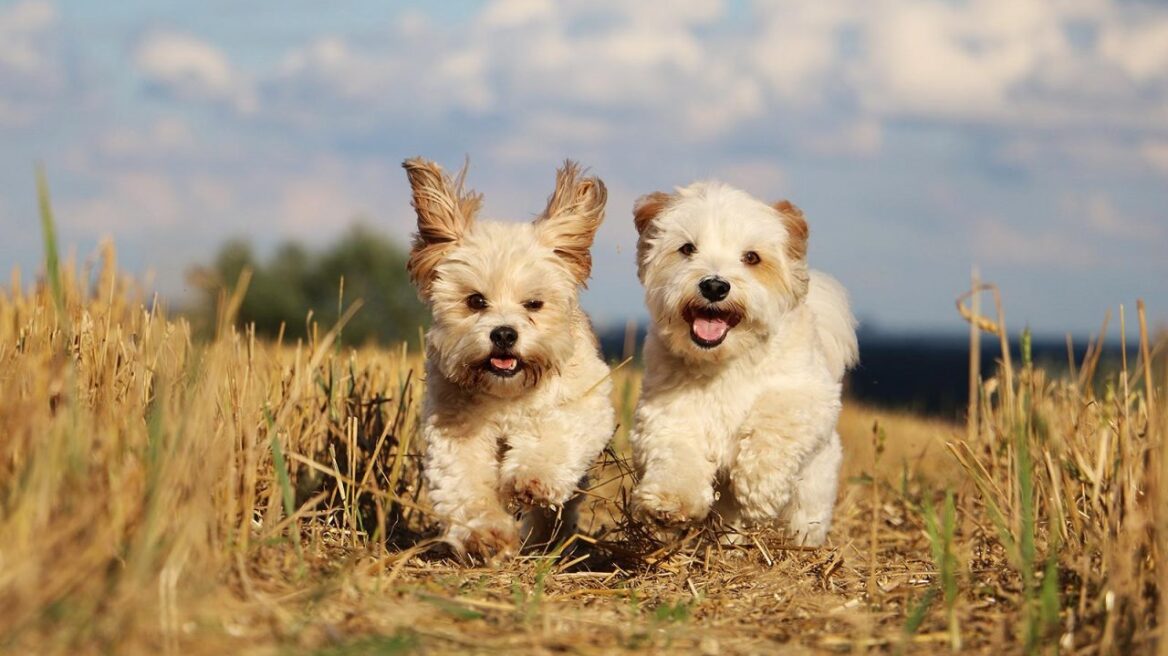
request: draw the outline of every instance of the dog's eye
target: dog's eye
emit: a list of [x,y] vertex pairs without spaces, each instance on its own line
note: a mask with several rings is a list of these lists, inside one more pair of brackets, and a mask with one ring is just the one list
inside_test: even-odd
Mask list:
[[742,256],[742,261],[746,264],[751,266],[759,264],[761,260],[760,256],[754,251],[748,251]]
[[523,307],[529,311],[535,312],[540,310],[544,306],[544,302],[541,300],[534,299],[523,302]]
[[469,308],[473,310],[482,310],[488,308],[488,303],[484,296],[478,293],[474,293],[467,297],[466,303]]
[[679,252],[685,256],[689,256],[693,255],[697,251],[696,246],[692,243],[687,243],[679,248]]

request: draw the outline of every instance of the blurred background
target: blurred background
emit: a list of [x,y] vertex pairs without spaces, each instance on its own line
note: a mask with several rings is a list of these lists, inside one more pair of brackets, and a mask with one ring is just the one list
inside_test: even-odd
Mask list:
[[62,243],[84,262],[105,235],[115,240],[123,267],[148,278],[171,307],[206,314],[217,289],[247,267],[256,271],[242,315],[270,333],[282,322],[296,336],[310,307],[322,320],[336,314],[338,277],[346,276],[346,296],[367,302],[349,338],[388,341],[415,336],[424,316],[402,271],[402,250],[414,223],[400,160],[420,153],[454,170],[470,157],[469,184],[485,194],[485,217],[528,220],[543,207],[557,165],[567,156],[590,166],[610,187],[608,217],[594,248],[595,270],[583,304],[618,352],[627,324],[646,319],[633,262],[632,202],[639,194],[717,177],[767,199],[789,198],[805,210],[812,227],[810,262],[845,282],[862,323],[865,366],[854,389],[902,389],[898,378],[953,380],[957,399],[964,398],[964,324],[953,307],[975,267],[1002,287],[1010,328],[1029,326],[1057,359],[1069,332],[1081,348],[1110,308],[1129,307],[1128,335],[1135,335],[1134,300],[1146,298],[1154,325],[1168,318],[1168,8],[1161,2],[1081,0],[877,0],[866,2],[687,0],[656,2],[518,0],[415,2],[286,0],[280,3],[42,0],[0,3],[0,266],[38,272],[41,255],[33,170],[42,161],[50,179]]

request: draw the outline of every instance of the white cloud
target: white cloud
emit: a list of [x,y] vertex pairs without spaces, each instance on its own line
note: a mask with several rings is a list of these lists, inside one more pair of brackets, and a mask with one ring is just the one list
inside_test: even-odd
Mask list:
[[19,73],[34,74],[45,65],[45,56],[37,47],[38,36],[53,27],[57,20],[57,13],[54,5],[44,0],[25,0],[0,11],[0,68]]
[[[36,120],[42,107],[67,108],[79,121],[53,137],[69,142],[45,154],[63,175],[61,212],[76,232],[116,232],[130,239],[182,242],[193,258],[228,234],[243,232],[269,242],[284,238],[327,239],[358,213],[368,212],[402,239],[411,227],[399,156],[420,152],[456,167],[467,152],[491,212],[522,217],[539,208],[555,165],[567,155],[593,167],[610,182],[612,216],[598,239],[598,293],[624,295],[631,272],[629,206],[636,195],[704,176],[721,177],[768,199],[786,196],[817,210],[817,254],[858,252],[897,263],[888,280],[915,282],[912,262],[974,256],[986,263],[1039,264],[1018,269],[1099,276],[1130,251],[1149,263],[1148,242],[1163,238],[1147,208],[1160,202],[1168,163],[1168,6],[1100,0],[876,0],[854,3],[688,1],[634,4],[620,0],[498,0],[465,17],[426,5],[396,13],[390,23],[329,21],[327,30],[292,17],[258,46],[219,38],[228,32],[149,31],[136,42],[127,68],[107,55],[140,25],[134,22],[96,55],[91,37],[72,39],[71,14],[40,0],[0,8],[0,124]],[[136,75],[170,104],[138,104],[121,75]],[[30,130],[18,155],[32,159],[47,140]],[[87,89],[98,89],[95,111],[72,111]],[[863,278],[861,258],[841,263],[841,277]],[[973,238],[969,248],[936,247],[964,233]],[[610,311],[623,316],[636,299],[630,291]],[[952,191],[949,208],[936,199],[938,188]],[[1077,184],[1088,188],[1063,203],[1066,190]],[[183,20],[175,10],[170,25],[211,24]]]
[[183,236],[194,242],[213,242],[229,235],[292,237],[314,241],[334,235],[359,216],[377,216],[382,225],[392,225],[398,238],[406,238],[408,225],[393,225],[387,217],[410,215],[394,185],[386,186],[386,180],[398,181],[404,190],[404,178],[396,164],[381,162],[357,162],[331,156],[318,156],[247,171],[248,160],[235,162],[224,170],[202,166],[189,170],[168,170],[149,161],[133,160],[107,169],[90,169],[89,176],[97,191],[90,195],[60,200],[59,212],[64,230],[90,238],[105,235]]
[[1049,266],[1064,270],[1092,270],[1106,265],[1114,267],[1139,262],[1162,261],[1162,253],[1154,246],[1163,241],[1167,230],[1160,222],[1135,215],[1120,207],[1109,193],[1098,191],[1066,193],[1057,204],[1057,216],[1052,220],[1020,214],[1008,219],[1001,215],[983,216],[974,221],[973,255],[982,263],[1018,265],[1036,269]]
[[394,60],[369,57],[354,52],[342,38],[335,36],[324,36],[303,48],[286,54],[280,69],[278,84],[288,81],[306,84],[352,100],[367,100],[390,88],[401,66]]
[[840,76],[838,68],[842,62],[840,43],[844,31],[855,27],[860,20],[859,5],[785,0],[779,3],[757,2],[751,6],[762,26],[749,44],[752,67],[759,79],[765,81],[773,93],[783,102],[798,105],[819,103],[833,78]]
[[713,172],[713,177],[745,190],[766,201],[776,201],[788,196],[788,175],[775,161],[764,159],[749,159],[722,166]]
[[0,9],[0,125],[22,126],[34,121],[44,108],[62,95],[66,87],[68,77],[58,49],[58,40],[55,34],[59,18],[55,5],[47,0],[24,0]]
[[58,13],[54,4],[47,0],[22,0],[11,5],[0,13],[0,29],[7,34],[18,33],[38,32],[52,26],[58,18]]
[[1004,119],[1013,106],[1009,95],[1032,74],[1043,59],[1066,53],[1067,46],[1054,11],[1039,0],[973,0],[962,4],[905,2],[887,3],[874,10],[866,22],[867,58],[858,66],[857,85],[864,102],[877,111],[922,116]]
[[546,20],[554,15],[555,7],[551,0],[501,0],[490,3],[484,10],[480,18],[484,26],[493,29],[505,29],[519,27],[535,22]]
[[1022,266],[1035,269],[1049,267],[1064,270],[1091,268],[1098,264],[1098,257],[1091,243],[1080,235],[1057,227],[1022,227],[1000,217],[984,217],[975,222],[973,234],[973,253],[975,261],[987,264],[1000,264]]
[[[641,125],[649,136],[707,144],[767,118],[779,134],[788,129],[784,123],[827,110],[836,118],[819,123],[803,120],[794,141],[812,152],[829,155],[866,155],[883,146],[883,121],[906,117],[953,125],[978,123],[1016,130],[1031,128],[1145,128],[1168,120],[1168,12],[1093,1],[975,0],[961,3],[921,0],[878,0],[867,4],[758,2],[749,5],[746,27],[734,28],[724,22],[728,6],[717,0],[695,0],[671,4],[532,0],[495,0],[465,23],[439,24],[412,13],[385,39],[366,39],[360,44],[339,35],[320,38],[288,54],[279,72],[264,81],[265,95],[281,100],[281,113],[303,123],[362,111],[387,124],[412,116],[433,119],[462,113],[503,120],[585,111]],[[1074,28],[1098,36],[1073,39]]]
[[1107,59],[1116,63],[1136,82],[1146,82],[1152,80],[1164,80],[1168,73],[1168,21],[1153,16],[1151,21],[1126,24],[1113,20],[1104,29],[1099,44],[1099,53]]
[[1141,136],[1141,131],[1132,129],[1134,136],[1108,130],[1036,130],[1016,130],[1018,136],[1007,141],[996,154],[1003,163],[1020,167],[1032,173],[1070,172],[1077,176],[1105,173],[1130,178],[1157,176],[1162,178],[1168,176],[1168,140],[1153,135]]
[[191,151],[197,145],[196,138],[189,125],[184,119],[176,116],[162,118],[147,126],[141,127],[117,126],[98,137],[97,152],[106,157],[163,157]]
[[1087,229],[1101,237],[1122,240],[1133,240],[1137,242],[1152,240],[1157,242],[1165,233],[1165,227],[1159,223],[1139,219],[1124,213],[1107,193],[1095,192],[1088,195],[1085,199],[1071,198],[1068,203],[1068,209],[1076,214]]
[[91,235],[111,235],[129,231],[174,226],[180,223],[188,206],[180,196],[178,187],[168,175],[148,170],[130,170],[113,173],[105,177],[102,192],[94,197],[62,203],[60,214],[63,224],[72,229],[77,229]]
[[1168,177],[1168,139],[1147,139],[1140,147],[1139,151],[1147,163],[1162,174]]
[[490,158],[504,162],[518,164],[543,163],[557,158],[556,148],[567,148],[573,157],[583,157],[582,149],[587,149],[590,144],[602,143],[614,138],[617,129],[610,122],[574,114],[546,112],[536,115],[523,122],[517,133],[497,140],[489,149]]
[[162,30],[151,32],[139,45],[135,54],[135,62],[139,70],[147,79],[178,99],[227,103],[238,111],[247,113],[257,111],[256,98],[246,77],[236,70],[223,52],[205,41],[194,36],[180,32]]
[[[343,106],[320,111],[334,115],[356,105],[381,112],[382,120],[397,122],[404,114],[433,118],[458,112],[504,117],[580,112],[630,112],[662,129],[673,129],[682,139],[713,137],[741,120],[759,115],[764,105],[759,85],[732,57],[718,54],[719,43],[701,38],[697,31],[711,26],[724,13],[723,3],[703,0],[675,3],[666,8],[647,3],[550,3],[528,0],[504,0],[490,3],[464,26],[450,27],[415,19],[394,38],[359,46],[340,37],[323,38],[287,54],[278,76],[265,86],[276,99],[297,100],[315,92],[318,110],[333,100]],[[301,120],[308,119],[301,108],[287,108]]]
[[864,117],[850,123],[824,130],[811,132],[799,136],[799,142],[808,152],[824,157],[870,157],[879,153],[884,141],[884,130],[881,122],[871,117]]

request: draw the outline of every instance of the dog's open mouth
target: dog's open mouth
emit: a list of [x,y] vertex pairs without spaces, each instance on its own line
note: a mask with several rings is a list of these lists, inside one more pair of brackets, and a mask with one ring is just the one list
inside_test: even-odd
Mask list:
[[735,327],[741,320],[741,315],[737,312],[723,308],[707,306],[691,307],[684,312],[684,318],[691,326],[690,335],[694,343],[703,348],[714,348],[723,342],[731,329]]
[[492,353],[488,359],[484,362],[484,368],[491,373],[504,378],[513,376],[521,370],[523,365],[522,360],[510,353]]

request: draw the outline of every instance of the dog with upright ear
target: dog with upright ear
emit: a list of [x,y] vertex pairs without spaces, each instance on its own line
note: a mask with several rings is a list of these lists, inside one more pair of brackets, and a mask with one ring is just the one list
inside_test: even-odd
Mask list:
[[463,189],[464,171],[451,180],[437,165],[418,158],[404,162],[419,223],[408,264],[409,274],[430,310],[432,321],[426,334],[426,387],[420,431],[424,444],[427,499],[443,527],[443,539],[462,557],[482,561],[508,557],[525,548],[549,548],[573,534],[583,496],[578,487],[615,430],[611,377],[578,296],[591,271],[590,247],[603,218],[606,195],[604,184],[569,160],[558,170],[555,189],[542,213],[533,221],[477,220],[481,196]]
[[600,179],[594,176],[586,178],[577,164],[568,159],[557,172],[555,189],[549,198],[545,211],[535,222],[541,236],[563,261],[579,284],[584,285],[590,275],[592,262],[590,250],[596,233],[603,220],[607,196],[606,187]]
[[482,201],[481,194],[465,191],[463,187],[467,168],[463,168],[455,179],[451,179],[436,163],[417,157],[402,162],[412,190],[412,204],[416,211],[418,230],[414,237],[407,265],[409,275],[423,297],[428,297],[435,274],[435,268],[445,255],[464,235],[473,223]]

